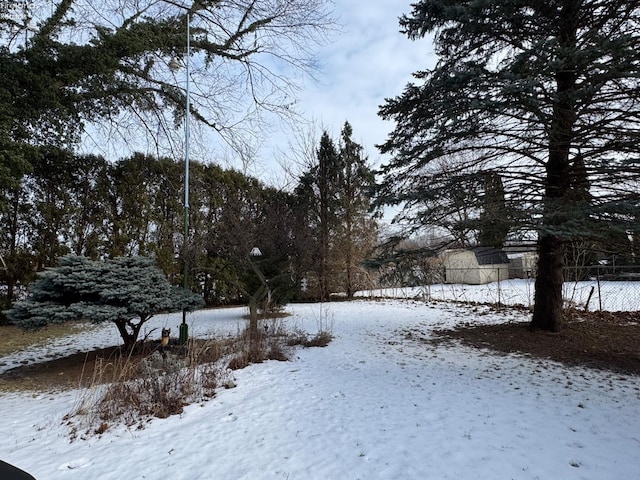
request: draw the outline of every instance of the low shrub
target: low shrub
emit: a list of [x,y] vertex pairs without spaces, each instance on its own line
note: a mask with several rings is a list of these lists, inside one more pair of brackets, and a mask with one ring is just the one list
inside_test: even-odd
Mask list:
[[332,334],[326,331],[321,331],[317,333],[304,344],[305,347],[324,347],[328,345],[333,339]]
[[309,338],[308,334],[302,331],[297,331],[287,338],[287,345],[293,347],[293,346],[314,347],[325,347],[332,341],[333,335],[328,331],[323,330],[318,332],[313,336]]

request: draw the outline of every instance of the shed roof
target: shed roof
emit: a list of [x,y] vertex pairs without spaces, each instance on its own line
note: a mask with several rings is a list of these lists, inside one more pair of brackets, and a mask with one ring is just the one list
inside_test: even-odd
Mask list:
[[509,259],[506,254],[503,250],[490,247],[476,247],[471,249],[471,250],[475,255],[479,265],[500,264],[506,264],[510,263]]

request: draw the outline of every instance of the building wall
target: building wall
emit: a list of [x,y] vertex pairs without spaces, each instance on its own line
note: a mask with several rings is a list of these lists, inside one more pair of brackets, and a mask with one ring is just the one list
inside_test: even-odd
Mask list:
[[526,253],[515,256],[510,257],[511,264],[510,269],[510,278],[533,278],[536,274],[538,255],[535,253]]
[[478,264],[475,256],[472,251],[460,250],[454,250],[452,251],[447,251],[442,254],[443,262],[445,269],[445,283],[469,283],[479,281],[478,270]]
[[491,265],[483,265],[478,267],[478,283],[474,284],[483,284],[506,280],[509,279],[509,264],[493,264]]
[[509,264],[501,264],[479,265],[473,252],[466,250],[454,250],[452,251],[447,251],[442,254],[443,263],[445,268],[445,283],[454,284],[467,284],[476,285],[489,283],[509,279]]

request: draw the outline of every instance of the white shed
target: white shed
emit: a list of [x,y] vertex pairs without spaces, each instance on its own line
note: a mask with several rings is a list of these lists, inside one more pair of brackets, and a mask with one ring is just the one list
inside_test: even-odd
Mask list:
[[483,284],[509,279],[509,260],[506,254],[501,250],[488,247],[477,247],[469,250],[460,249],[454,250],[447,250],[441,254],[445,270],[445,283],[473,284],[474,285]]
[[535,252],[524,252],[516,254],[509,255],[510,265],[510,278],[534,278],[536,275],[538,256]]

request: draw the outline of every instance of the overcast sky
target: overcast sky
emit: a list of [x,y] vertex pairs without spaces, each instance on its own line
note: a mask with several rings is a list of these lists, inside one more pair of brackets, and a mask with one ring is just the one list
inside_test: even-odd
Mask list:
[[[433,66],[435,60],[430,40],[412,41],[399,32],[398,18],[404,13],[409,13],[411,0],[335,0],[335,14],[341,26],[341,32],[334,34],[331,41],[319,51],[320,70],[317,83],[309,82],[300,99],[299,108],[307,118],[314,120],[319,130],[326,129],[334,139],[338,140],[343,123],[348,120],[353,127],[355,140],[363,145],[371,163],[376,166],[384,160],[374,146],[383,142],[394,124],[385,122],[377,116],[379,106],[384,103],[384,99],[397,96],[411,79],[411,73]],[[260,154],[252,173],[269,183],[281,183],[282,173],[270,158],[274,156],[273,148],[287,150],[287,135],[276,133],[271,144],[265,145]]]

